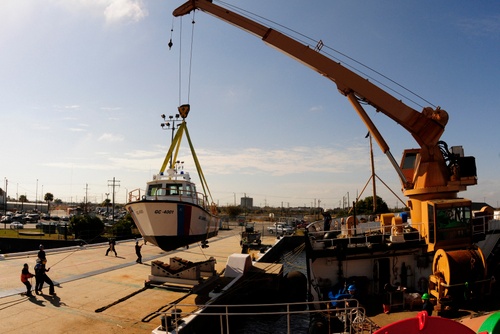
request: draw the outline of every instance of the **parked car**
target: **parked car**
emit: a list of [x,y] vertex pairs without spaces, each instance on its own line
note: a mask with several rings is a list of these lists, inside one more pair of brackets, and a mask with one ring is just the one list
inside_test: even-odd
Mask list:
[[306,221],[301,221],[297,223],[296,228],[299,229],[304,229],[310,224]]
[[22,214],[16,214],[12,216],[12,221],[19,222],[23,222],[24,220],[24,215]]
[[274,234],[276,233],[281,235],[288,234],[293,234],[295,229],[288,225],[279,223],[275,223],[274,225],[267,227],[267,229],[270,234]]
[[25,217],[27,217],[26,221],[29,222],[36,223],[40,219],[40,215],[36,213],[31,213],[33,214],[29,214]]
[[9,224],[13,221],[12,220],[11,216],[7,215],[8,216],[3,216],[0,220],[1,223]]
[[22,223],[18,222],[13,222],[11,223],[10,224],[10,229],[23,229],[24,227]]

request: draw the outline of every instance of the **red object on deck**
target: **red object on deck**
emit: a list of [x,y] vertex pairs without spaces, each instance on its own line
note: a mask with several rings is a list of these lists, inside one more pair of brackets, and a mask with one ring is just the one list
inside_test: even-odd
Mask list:
[[445,333],[462,334],[476,334],[475,332],[466,326],[458,322],[448,319],[439,317],[429,316],[426,311],[421,311],[415,318],[411,318],[395,322],[380,329],[374,332],[374,334],[397,334],[401,333],[410,334],[441,334]]

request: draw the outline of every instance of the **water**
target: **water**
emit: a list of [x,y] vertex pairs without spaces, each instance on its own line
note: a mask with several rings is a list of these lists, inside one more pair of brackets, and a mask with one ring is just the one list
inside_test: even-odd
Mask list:
[[[250,333],[255,334],[288,334],[288,320],[286,315],[266,315],[264,316],[249,316],[241,317],[238,322],[242,325],[235,329],[231,328],[231,333],[244,334]],[[280,260],[284,267],[284,275],[293,271],[299,271],[306,275],[306,257],[305,252],[303,250],[296,254],[286,253]],[[290,317],[290,333],[307,333],[309,329],[309,314],[292,314]]]
[[[241,323],[241,328],[235,330],[231,330],[231,333],[244,334],[288,334],[287,319],[287,315],[280,315],[278,316],[246,316]],[[309,314],[295,314],[290,316],[290,333],[307,333],[309,329]]]

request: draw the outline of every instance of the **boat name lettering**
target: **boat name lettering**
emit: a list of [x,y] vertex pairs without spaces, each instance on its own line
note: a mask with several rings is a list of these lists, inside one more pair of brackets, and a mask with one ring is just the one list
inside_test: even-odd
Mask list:
[[173,214],[174,212],[174,210],[155,210],[154,213],[157,214]]

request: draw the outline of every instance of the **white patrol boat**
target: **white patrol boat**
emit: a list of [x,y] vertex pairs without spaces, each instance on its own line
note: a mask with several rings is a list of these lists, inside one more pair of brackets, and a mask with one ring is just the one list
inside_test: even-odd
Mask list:
[[[197,242],[202,242],[202,247],[207,247],[207,239],[217,235],[219,226],[219,219],[217,215],[217,208],[213,201],[208,200],[207,192],[211,197],[188,133],[185,120],[189,111],[189,105],[184,105],[178,108],[183,119],[172,142],[160,172],[154,176],[152,181],[148,182],[146,192],[136,189],[129,193],[129,201],[126,205],[126,209],[130,214],[144,239],[166,251],[173,250]],[[185,173],[181,162],[174,160],[176,164],[167,170],[166,176],[164,172],[168,161],[172,161],[172,154],[175,148],[175,155],[177,155],[182,137],[185,132],[203,188],[204,193],[197,192],[196,186],[191,180],[189,173]]]

